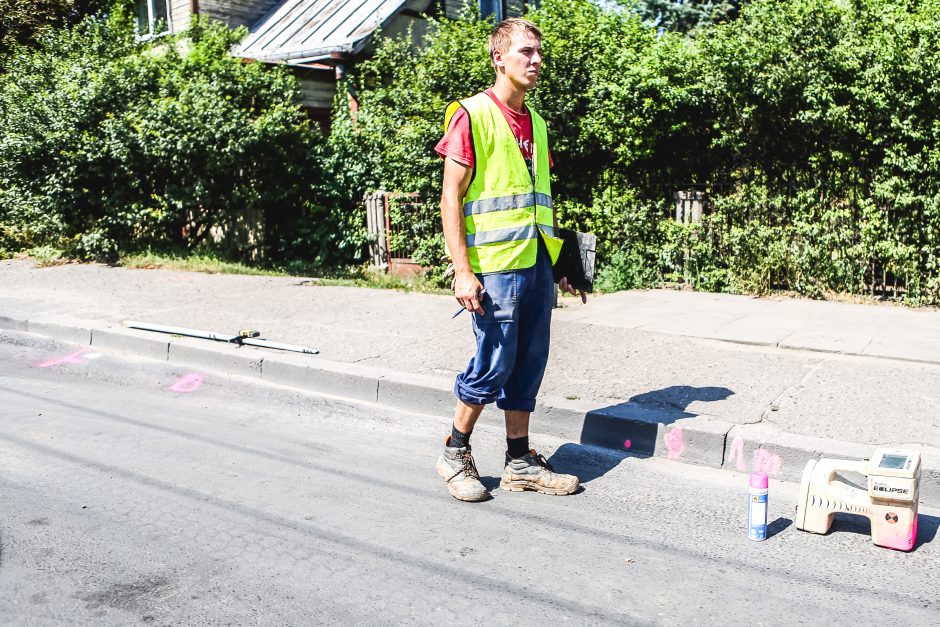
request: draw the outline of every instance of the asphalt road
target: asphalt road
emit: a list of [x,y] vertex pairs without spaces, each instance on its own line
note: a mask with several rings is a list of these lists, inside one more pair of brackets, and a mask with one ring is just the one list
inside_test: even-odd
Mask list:
[[497,490],[504,443],[500,424],[480,424],[473,437],[478,465],[495,498],[481,504],[461,504],[448,496],[433,467],[449,419],[402,412],[197,372],[36,340],[0,338],[0,625],[390,624],[718,624],[940,625],[938,510],[921,509],[919,546],[909,555],[872,546],[866,520],[839,518],[828,536],[809,535],[792,527],[797,485],[771,482],[772,538],[759,544],[745,539],[746,479],[743,475],[662,460],[618,456],[596,449],[536,435],[532,441],[561,470],[579,473],[585,489],[569,498]]

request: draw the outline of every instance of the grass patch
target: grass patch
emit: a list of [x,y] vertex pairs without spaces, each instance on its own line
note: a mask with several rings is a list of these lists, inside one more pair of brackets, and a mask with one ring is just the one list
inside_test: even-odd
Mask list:
[[452,294],[451,290],[442,287],[434,280],[419,276],[407,279],[390,275],[382,271],[372,270],[365,266],[356,266],[354,267],[341,269],[332,276],[322,276],[310,279],[310,285],[322,285],[359,287],[438,294]]
[[260,268],[237,262],[223,261],[211,256],[196,254],[186,256],[164,255],[151,252],[129,255],[122,258],[119,265],[127,268],[142,269],[167,269],[216,274],[230,274],[276,276],[288,276],[287,272],[277,269]]
[[367,265],[333,268],[324,268],[301,262],[294,262],[272,266],[256,266],[221,260],[211,255],[199,254],[179,255],[148,252],[124,256],[119,263],[122,267],[138,269],[165,269],[216,274],[239,274],[244,275],[309,277],[309,285],[357,287],[442,294],[451,294],[450,290],[441,288],[436,281],[421,276],[402,278],[371,269]]
[[64,251],[48,245],[28,249],[22,254],[33,261],[38,269],[39,268],[61,265],[73,262],[73,260],[66,257]]

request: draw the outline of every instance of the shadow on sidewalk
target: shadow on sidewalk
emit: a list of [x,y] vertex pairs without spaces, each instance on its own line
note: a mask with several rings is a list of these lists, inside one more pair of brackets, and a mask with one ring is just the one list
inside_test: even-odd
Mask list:
[[[651,456],[655,450],[659,424],[668,425],[678,420],[697,415],[686,411],[687,407],[696,401],[709,402],[724,400],[735,393],[731,390],[723,387],[697,387],[681,385],[669,387],[633,396],[625,402],[591,411],[585,416],[579,444],[563,444],[550,458],[550,464],[561,466],[563,472],[575,472],[580,478],[582,484],[604,475],[626,457],[635,456]],[[602,453],[592,447],[599,446],[613,450]]]

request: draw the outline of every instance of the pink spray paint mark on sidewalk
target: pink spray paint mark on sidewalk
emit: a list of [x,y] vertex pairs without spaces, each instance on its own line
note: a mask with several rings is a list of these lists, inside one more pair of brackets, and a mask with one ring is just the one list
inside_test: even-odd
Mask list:
[[746,468],[743,458],[744,446],[744,441],[741,436],[737,436],[733,441],[729,453],[729,460],[736,460],[736,469],[740,472],[744,472]]
[[47,368],[60,365],[73,364],[82,364],[86,362],[87,356],[84,354],[90,349],[83,348],[64,357],[51,359],[42,361],[35,364],[37,368]]
[[200,389],[204,382],[204,378],[200,374],[194,373],[189,373],[184,375],[166,390],[181,393],[191,393]]
[[668,452],[668,459],[675,460],[679,458],[684,449],[683,432],[681,427],[675,427],[664,435],[664,439]]

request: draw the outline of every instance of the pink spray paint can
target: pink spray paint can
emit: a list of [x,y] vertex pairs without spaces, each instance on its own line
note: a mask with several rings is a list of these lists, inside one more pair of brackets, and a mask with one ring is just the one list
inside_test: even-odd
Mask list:
[[748,539],[756,541],[766,540],[767,535],[767,525],[768,511],[767,513],[769,480],[767,473],[752,473],[749,480],[748,503]]

